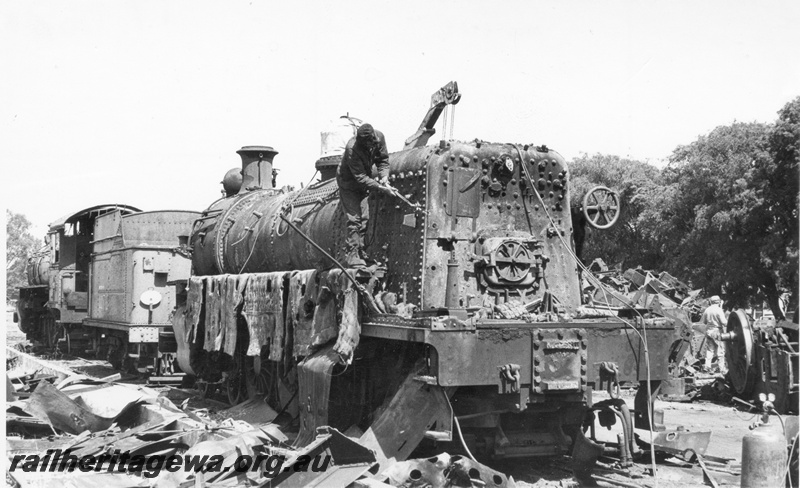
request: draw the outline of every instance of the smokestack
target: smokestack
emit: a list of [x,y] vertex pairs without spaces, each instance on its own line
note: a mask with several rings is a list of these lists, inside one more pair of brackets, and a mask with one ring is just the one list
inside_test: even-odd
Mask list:
[[272,189],[274,177],[273,170],[273,158],[279,153],[271,147],[267,146],[245,146],[236,152],[241,156],[242,162],[242,183],[239,192],[240,193],[256,189]]

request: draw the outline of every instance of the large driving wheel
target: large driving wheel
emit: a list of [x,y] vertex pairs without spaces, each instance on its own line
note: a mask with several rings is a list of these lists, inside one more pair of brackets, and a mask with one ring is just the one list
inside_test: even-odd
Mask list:
[[611,227],[615,224],[619,217],[621,207],[618,193],[604,186],[598,186],[591,189],[586,195],[583,200],[583,213],[586,220],[592,227],[599,229],[606,229]]
[[737,395],[746,397],[752,394],[755,380],[755,374],[753,366],[753,333],[748,318],[742,310],[736,310],[730,314],[727,322],[724,340],[725,344],[725,354],[731,383]]

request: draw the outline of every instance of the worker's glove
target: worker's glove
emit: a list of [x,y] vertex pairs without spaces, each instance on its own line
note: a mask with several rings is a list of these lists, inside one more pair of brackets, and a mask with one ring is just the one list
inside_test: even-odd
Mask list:
[[389,181],[388,176],[381,177],[378,181],[380,184],[385,186],[389,186]]

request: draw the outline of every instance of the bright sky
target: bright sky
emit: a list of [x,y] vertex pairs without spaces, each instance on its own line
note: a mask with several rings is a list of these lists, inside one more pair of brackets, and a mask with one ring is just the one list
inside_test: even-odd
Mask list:
[[800,2],[675,1],[661,2],[619,1],[542,2],[412,1],[66,1],[4,2],[0,8],[1,73],[0,80],[0,157],[3,163],[4,206],[29,217],[37,237],[44,235],[46,224],[67,213],[100,203],[123,203],[150,210],[171,208],[201,210],[218,197],[223,173],[241,163],[235,151],[244,145],[271,145],[278,151],[279,185],[307,182],[319,153],[320,130],[346,111],[385,132],[390,151],[395,151],[415,131],[427,109],[432,92],[454,79],[464,96],[455,111],[454,139],[545,144],[571,158],[584,152],[613,154],[660,162],[676,147],[733,120],[773,122],[780,107],[800,94]]

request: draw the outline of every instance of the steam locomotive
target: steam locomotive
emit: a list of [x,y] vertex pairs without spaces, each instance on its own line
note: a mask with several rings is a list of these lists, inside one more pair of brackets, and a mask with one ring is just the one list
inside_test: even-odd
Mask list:
[[181,381],[175,355],[177,351],[172,326],[177,297],[190,275],[191,263],[186,245],[191,226],[199,212],[169,210],[144,212],[135,207],[121,204],[105,204],[90,207],[67,215],[50,224],[43,248],[29,257],[27,269],[28,285],[20,288],[15,318],[28,339],[50,351],[106,358],[114,367]]
[[[277,413],[286,412],[299,418],[298,445],[310,443],[318,426],[330,425],[355,436],[385,459],[403,459],[423,442],[456,442],[479,455],[497,458],[563,454],[583,439],[584,424],[598,409],[616,409],[628,424],[634,417],[639,428],[651,425],[646,392],[668,377],[667,358],[677,335],[673,321],[630,310],[611,315],[593,311],[582,303],[580,261],[575,254],[576,225],[571,210],[570,175],[563,156],[543,145],[447,141],[426,145],[441,112],[461,98],[454,82],[433,94],[431,106],[417,132],[408,139],[403,150],[390,154],[390,182],[402,196],[370,194],[365,250],[373,259],[365,269],[343,268],[346,226],[334,174],[341,155],[326,155],[316,162],[321,181],[298,190],[276,188],[273,164],[277,151],[268,146],[247,146],[238,151],[242,159],[241,182],[228,184],[228,195],[211,204],[193,224],[189,243],[193,272],[174,322],[179,366],[207,388],[221,388],[233,403],[255,396],[265,399]],[[612,224],[621,204],[615,195],[600,188],[583,199],[583,220],[601,228]],[[592,392],[625,382],[642,382],[633,414],[617,402],[593,404]]]

